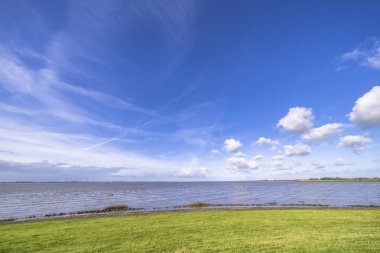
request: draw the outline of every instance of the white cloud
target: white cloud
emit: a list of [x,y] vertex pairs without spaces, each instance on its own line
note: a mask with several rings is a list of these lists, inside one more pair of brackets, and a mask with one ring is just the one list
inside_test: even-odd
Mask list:
[[277,156],[273,156],[272,159],[275,160],[281,160],[285,159],[285,157],[281,155],[275,155]]
[[362,66],[368,67],[376,70],[380,70],[380,39],[374,38],[369,38],[352,51],[350,52],[345,53],[339,58],[343,62],[352,61],[357,63]]
[[280,119],[277,125],[278,128],[281,128],[287,131],[295,133],[302,133],[306,131],[312,127],[313,125],[313,120],[314,118],[313,113],[311,108],[299,107],[293,107],[295,108],[290,108],[288,113],[284,118]]
[[262,155],[257,155],[253,157],[253,160],[256,161],[264,159],[264,156]]
[[354,162],[343,160],[345,159],[339,158],[331,165],[334,167],[350,166],[354,165]]
[[309,131],[302,135],[302,138],[305,140],[321,140],[326,139],[335,135],[342,131],[342,129],[344,125],[339,123],[329,123],[317,128],[313,128],[309,130]]
[[20,124],[2,117],[0,117],[0,150],[5,150],[8,152],[0,152],[0,160],[11,161],[22,163],[34,163],[46,160],[52,163],[60,163],[73,164],[76,166],[98,167],[107,170],[107,168],[132,168],[143,171],[153,171],[158,172],[173,171],[184,161],[178,161],[158,158],[131,151],[124,148],[124,137],[116,138],[104,138],[87,134],[61,133],[46,130],[42,128],[27,124]]
[[370,91],[366,93],[356,101],[355,105],[351,112],[348,116],[351,122],[355,123],[364,128],[371,127],[380,126],[380,86],[374,86]]
[[207,176],[208,170],[207,169],[202,167],[198,168],[194,168],[188,167],[190,168],[184,168],[179,171],[178,174],[179,177],[190,178],[203,178]]
[[0,69],[0,77],[1,85],[10,92],[27,94],[32,91],[33,84],[38,78],[39,73],[34,73],[30,71],[25,69],[21,61],[16,57],[11,54],[7,53],[4,49],[0,48],[0,65],[2,66]]
[[300,166],[301,165],[299,161],[287,159],[277,159],[273,161],[272,166],[273,166],[275,170],[291,170],[296,168]]
[[211,156],[215,157],[221,155],[221,152],[219,150],[215,149],[212,149],[210,150]]
[[275,146],[279,145],[279,141],[277,140],[273,140],[269,138],[261,137],[254,143],[257,145],[268,144],[274,146]]
[[311,163],[315,169],[322,169],[328,167],[336,167],[351,166],[355,164],[354,162],[350,161],[348,161],[342,158],[338,158],[336,161],[331,163],[325,164],[319,162],[315,162],[315,161]]
[[46,160],[37,162],[24,163],[0,160],[0,176],[4,176],[1,180],[10,181],[14,181],[13,177],[8,177],[11,175],[19,180],[34,181],[38,180],[49,181],[85,180],[94,180],[105,179],[112,180],[113,176],[118,174],[118,171],[122,171],[131,173],[135,170],[131,169],[118,167],[108,167],[86,166],[64,163],[53,163]]
[[226,139],[224,143],[224,149],[229,152],[234,152],[238,150],[242,145],[240,141],[238,140],[232,139],[234,138],[229,138],[231,139]]
[[272,169],[276,171],[286,171],[295,169],[300,166],[301,166],[301,163],[297,160],[289,158],[291,157],[286,157],[282,155],[276,155],[271,158],[271,160],[266,164],[262,166],[265,167]]
[[[16,99],[20,99],[19,103],[28,98],[32,98],[45,107],[48,112],[56,117],[59,117],[69,121],[80,122],[86,121],[89,119],[88,115],[81,108],[67,100],[65,95],[54,89],[57,84],[57,75],[53,70],[47,69],[36,69],[28,68],[20,58],[19,56],[10,52],[7,48],[0,47],[0,74],[0,88],[1,86],[10,93],[14,95]],[[20,109],[19,112],[24,111],[25,113],[25,109]],[[14,104],[19,107],[17,103]]]
[[215,128],[211,126],[211,127],[184,128],[179,130],[175,132],[175,135],[174,135],[176,139],[187,143],[192,145],[204,147],[208,145],[211,141],[213,137],[213,132]]
[[310,154],[311,152],[311,147],[305,144],[296,144],[294,145],[285,145],[284,147],[284,151],[286,156],[305,156]]
[[228,169],[239,172],[250,172],[250,170],[255,170],[259,168],[259,164],[254,160],[250,160],[246,159],[246,156],[241,152],[237,152],[239,153],[236,153],[231,157],[227,159]]
[[358,153],[368,148],[370,143],[372,143],[372,140],[363,136],[359,135],[350,135],[340,138],[340,142],[339,145],[342,146],[352,149],[353,152]]
[[[34,106],[43,107],[43,112],[52,116],[76,123],[82,123],[95,125],[113,129],[117,128],[122,129],[122,127],[113,124],[100,119],[91,111],[86,109],[74,100],[70,99],[68,92],[77,94],[83,97],[85,97],[109,107],[132,111],[159,118],[162,118],[154,112],[149,111],[134,105],[126,101],[108,94],[77,86],[72,85],[61,80],[58,71],[49,65],[45,68],[35,69],[30,67],[23,61],[21,56],[13,52],[22,52],[23,50],[18,48],[11,50],[5,47],[0,47],[0,83],[0,87],[2,87],[10,93],[14,95],[14,105],[6,105],[6,109],[10,109],[18,113],[27,114],[32,112],[21,107],[22,102],[31,98],[37,102]],[[42,112],[40,107],[39,112]]]
[[326,167],[326,165],[319,162],[315,162],[315,161],[311,163],[315,169],[321,169]]

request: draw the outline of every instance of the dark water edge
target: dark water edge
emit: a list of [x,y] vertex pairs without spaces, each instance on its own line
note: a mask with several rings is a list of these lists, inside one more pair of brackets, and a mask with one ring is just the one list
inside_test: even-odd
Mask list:
[[290,207],[294,208],[313,207],[380,207],[380,182],[293,182],[289,181],[271,182],[256,181],[258,182],[75,182],[53,183],[0,183],[0,219],[10,219],[52,217],[97,213],[106,206],[118,204],[127,205],[132,209],[126,212],[158,211],[188,209],[185,205],[197,201],[208,203],[207,208],[231,208],[238,207],[243,208]]
[[130,215],[138,215],[160,213],[167,213],[195,211],[241,211],[264,210],[312,210],[349,210],[380,210],[380,205],[376,206],[371,205],[369,206],[351,206],[337,207],[322,205],[294,205],[268,206],[264,205],[260,206],[252,205],[227,205],[223,206],[213,207],[190,208],[186,207],[182,208],[177,207],[171,208],[158,208],[150,209],[138,208],[128,211],[102,212],[92,212],[95,210],[85,210],[77,212],[65,213],[59,213],[47,214],[43,216],[38,216],[34,215],[21,218],[14,218],[0,219],[0,225],[3,225],[16,223],[30,221],[53,220],[59,219],[82,218],[108,217],[112,217]]

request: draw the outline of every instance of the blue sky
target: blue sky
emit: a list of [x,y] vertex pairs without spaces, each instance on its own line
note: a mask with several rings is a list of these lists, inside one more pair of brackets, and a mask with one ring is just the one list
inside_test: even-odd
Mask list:
[[225,180],[286,179],[330,176],[353,177],[380,177],[380,29],[380,3],[376,1],[159,1],[89,1],[30,1],[6,0],[0,2],[0,181],[125,180]]

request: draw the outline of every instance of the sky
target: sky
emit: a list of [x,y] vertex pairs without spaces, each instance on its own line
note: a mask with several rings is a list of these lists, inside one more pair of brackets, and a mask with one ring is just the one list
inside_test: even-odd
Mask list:
[[0,181],[184,181],[290,179],[329,177],[380,177],[380,2],[376,0],[350,1],[332,0],[240,1],[146,0],[135,1],[119,0],[54,1],[46,0],[1,0],[0,5]]

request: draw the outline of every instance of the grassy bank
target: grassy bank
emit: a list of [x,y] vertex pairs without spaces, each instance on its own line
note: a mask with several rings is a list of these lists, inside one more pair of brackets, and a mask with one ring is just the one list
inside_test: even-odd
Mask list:
[[312,210],[254,210],[244,211],[232,210],[177,212],[144,214],[125,216],[89,218],[77,218],[54,220],[31,221],[23,223],[0,225],[0,252],[163,252],[217,252],[221,251],[244,252],[271,251],[302,252],[380,252],[380,209],[326,209]]

